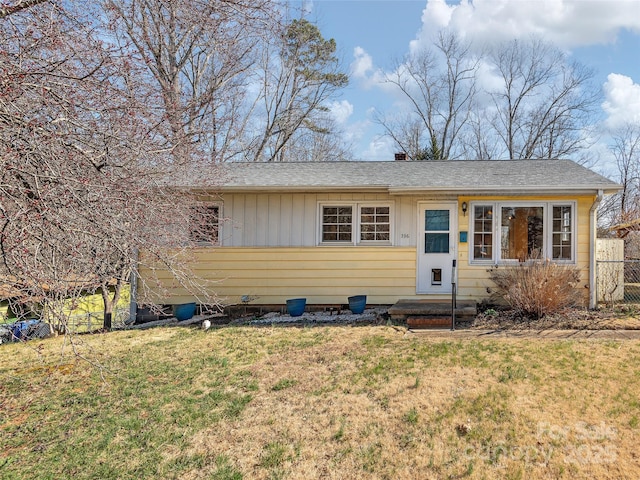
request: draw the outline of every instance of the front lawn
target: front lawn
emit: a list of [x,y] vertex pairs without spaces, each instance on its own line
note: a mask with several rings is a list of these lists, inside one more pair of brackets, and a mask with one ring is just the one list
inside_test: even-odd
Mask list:
[[418,478],[640,478],[640,456],[637,443],[640,432],[640,342],[603,340],[461,339],[411,335],[401,327],[369,326],[282,327],[226,327],[206,332],[198,329],[168,328],[77,336],[73,347],[59,338],[0,347],[0,478],[190,479],[365,478],[413,479]]

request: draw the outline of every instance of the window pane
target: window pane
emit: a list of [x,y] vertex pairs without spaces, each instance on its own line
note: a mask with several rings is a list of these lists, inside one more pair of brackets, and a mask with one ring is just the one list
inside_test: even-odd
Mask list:
[[219,220],[219,206],[215,205],[197,205],[191,208],[189,223],[189,237],[192,242],[199,244],[218,244]]
[[324,207],[324,214],[327,215],[337,215],[338,211],[339,210],[335,207]]
[[343,207],[325,206],[322,212],[323,223],[322,228],[322,242],[351,241],[352,219],[352,207],[348,206]]
[[491,260],[493,256],[492,245],[492,234],[475,234],[474,237],[474,254],[473,258],[477,260]]
[[449,231],[449,210],[425,210],[425,231]]
[[493,243],[493,206],[475,205],[473,210],[474,224],[473,247],[473,260],[493,260],[493,255],[492,247]]
[[543,253],[543,207],[502,207],[501,212],[501,258],[523,261],[529,258],[538,257]]
[[553,208],[552,259],[568,260],[572,260],[572,229],[571,206],[554,206]]
[[449,233],[425,233],[425,253],[449,253]]
[[360,208],[360,241],[389,241],[390,223],[389,208],[388,206],[370,207],[363,207]]

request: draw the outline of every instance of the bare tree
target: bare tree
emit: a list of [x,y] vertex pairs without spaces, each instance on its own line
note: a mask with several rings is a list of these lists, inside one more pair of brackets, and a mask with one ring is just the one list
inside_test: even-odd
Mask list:
[[286,158],[283,151],[282,161],[311,162],[334,161],[347,161],[352,160],[352,156],[353,146],[344,136],[336,122],[331,116],[329,112],[323,112],[322,115],[317,115],[314,121],[315,127],[312,129],[299,129],[293,136],[286,147]]
[[[640,123],[627,123],[612,131],[611,135],[612,141],[609,147],[616,161],[617,171],[617,180],[622,186],[622,190],[616,194],[607,197],[599,209],[599,223],[602,229],[609,235],[613,228],[620,237],[625,239],[625,254],[636,258],[640,249],[638,235],[640,228]],[[632,231],[634,235],[629,235]]]
[[249,113],[246,109],[245,97],[259,50],[270,30],[278,23],[276,0],[219,0],[214,2],[201,0],[104,0],[105,7],[112,19],[112,32],[123,49],[131,54],[132,60],[140,62],[148,74],[148,83],[155,95],[148,100],[158,99],[156,107],[161,114],[158,122],[166,122],[166,128],[161,129],[166,147],[175,161],[190,161],[196,155],[217,162],[233,159],[239,154],[237,144],[244,133]]
[[46,2],[51,0],[16,0],[7,4],[0,5],[0,20],[9,16],[36,5],[42,3]]
[[[442,33],[432,47],[409,58],[397,67],[387,80],[398,88],[410,105],[409,113],[378,115],[378,121],[400,149],[405,151],[410,159],[489,158],[507,158],[512,159],[576,157],[588,146],[587,139],[598,94],[591,86],[592,72],[577,62],[570,62],[564,53],[552,45],[536,38],[525,41],[516,40],[498,45],[486,53],[475,54],[452,33]],[[492,87],[479,88],[484,84]],[[487,71],[491,77],[487,82]]]
[[[499,45],[488,55],[487,60],[501,86],[488,92],[492,97],[494,114],[489,122],[485,122],[486,111],[481,111],[477,122],[489,127],[476,131],[479,136],[491,139],[500,146],[503,156],[512,159],[571,157],[581,149],[586,147],[584,133],[590,123],[592,110],[596,104],[597,94],[589,85],[593,72],[578,63],[568,61],[566,55],[551,44],[537,38],[524,42],[515,39],[507,45]],[[478,151],[477,156],[482,157],[484,152]]]
[[269,48],[264,50],[261,72],[261,93],[258,100],[261,106],[258,110],[258,128],[250,149],[251,158],[256,161],[284,161],[298,158],[293,154],[296,140],[312,137],[317,138],[335,133],[328,118],[328,108],[325,102],[348,83],[348,76],[341,71],[339,59],[335,56],[336,44],[333,39],[325,40],[318,27],[304,19],[292,21],[277,38],[275,53]]
[[421,51],[409,57],[395,69],[394,73],[387,76],[386,81],[396,86],[411,106],[409,114],[400,116],[379,114],[377,120],[400,149],[407,153],[409,160],[444,160],[461,156],[460,137],[468,121],[476,92],[476,72],[479,64],[477,59],[471,54],[470,47],[453,34],[441,32],[437,40],[430,49]]
[[628,123],[617,130],[613,135],[613,142],[609,147],[615,157],[619,175],[618,181],[623,187],[622,191],[618,194],[619,210],[619,220],[622,222],[639,219],[640,209],[640,124]]
[[[130,59],[105,41],[106,36],[91,20],[97,16],[85,4],[78,11],[70,1],[64,7],[48,2],[8,14],[0,24],[0,37],[3,47],[0,53],[0,215],[0,282],[15,300],[43,306],[49,318],[63,330],[68,320],[63,305],[88,291],[101,291],[104,299],[106,325],[130,271],[140,267],[133,253],[136,249],[144,249],[150,262],[162,265],[203,304],[215,304],[215,298],[189,269],[185,247],[194,244],[188,232],[193,194],[184,189],[169,189],[169,175],[178,174],[175,163],[163,152],[164,140],[158,140],[145,103],[145,87]],[[152,302],[154,298],[143,295],[152,289],[142,287],[142,301]]]

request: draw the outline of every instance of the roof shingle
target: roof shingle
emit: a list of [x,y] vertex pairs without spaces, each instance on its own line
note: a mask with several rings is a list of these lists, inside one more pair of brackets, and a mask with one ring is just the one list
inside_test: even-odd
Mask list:
[[613,193],[620,189],[619,185],[599,174],[570,160],[492,160],[488,161],[437,161],[413,162],[409,161],[373,162],[362,161],[344,162],[264,163],[231,163],[222,165],[223,191],[320,191],[343,190],[382,190],[394,193],[429,191],[460,193],[550,192],[554,193],[603,190],[607,193]]

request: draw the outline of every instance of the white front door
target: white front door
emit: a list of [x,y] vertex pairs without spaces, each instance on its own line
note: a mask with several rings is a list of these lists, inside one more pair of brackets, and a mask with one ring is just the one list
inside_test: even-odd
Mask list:
[[456,257],[455,250],[456,243],[457,203],[419,203],[418,208],[418,230],[417,293],[424,294],[452,293],[452,281],[453,261]]

